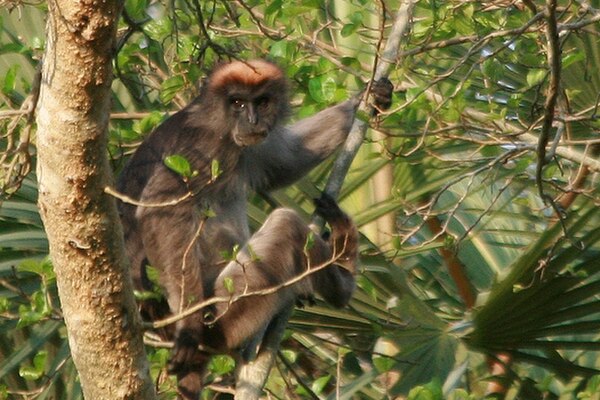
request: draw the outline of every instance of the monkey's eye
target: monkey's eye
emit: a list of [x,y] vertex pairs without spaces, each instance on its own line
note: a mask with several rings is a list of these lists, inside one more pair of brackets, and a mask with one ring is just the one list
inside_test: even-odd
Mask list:
[[262,96],[258,98],[257,98],[255,102],[258,107],[264,107],[268,106],[270,100],[268,96]]
[[245,108],[246,104],[243,100],[233,98],[235,99],[231,99],[231,104],[234,109],[239,111]]

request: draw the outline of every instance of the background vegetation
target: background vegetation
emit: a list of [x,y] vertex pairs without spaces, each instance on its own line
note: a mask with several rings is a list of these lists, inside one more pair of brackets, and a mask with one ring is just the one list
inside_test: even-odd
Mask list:
[[[410,27],[390,77],[396,88],[392,109],[376,121],[343,186],[340,202],[355,218],[363,234],[360,284],[350,308],[334,311],[321,304],[295,312],[266,390],[275,398],[347,398],[476,399],[500,390],[495,396],[513,399],[597,399],[600,388],[600,296],[599,134],[598,105],[600,97],[600,1],[416,1]],[[160,122],[200,92],[202,78],[220,60],[267,57],[284,67],[293,86],[294,119],[303,117],[360,91],[370,79],[400,2],[393,0],[251,0],[173,1],[127,0],[114,59],[113,108],[108,149],[116,174],[134,148]],[[34,112],[38,64],[44,44],[45,4],[2,0],[0,14],[0,334],[0,398],[82,398],[69,353],[43,227],[36,208]],[[330,163],[316,169],[309,178],[266,199],[256,194],[248,203],[252,224],[259,227],[275,203],[296,208],[310,217],[312,199],[325,184]],[[163,373],[168,350],[148,347],[154,375],[162,397],[172,398],[173,382]],[[218,356],[212,365],[207,399],[230,383],[231,359]]]

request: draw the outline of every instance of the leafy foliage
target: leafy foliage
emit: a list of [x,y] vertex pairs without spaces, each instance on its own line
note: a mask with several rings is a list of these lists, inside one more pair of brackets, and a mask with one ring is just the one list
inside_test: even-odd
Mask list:
[[[599,38],[600,1],[558,2],[559,71],[551,68],[548,59],[546,2],[537,1],[416,1],[410,34],[404,39],[403,50],[390,77],[396,88],[393,108],[370,122],[374,127],[344,184],[341,200],[360,226],[363,236],[358,290],[349,309],[333,310],[322,305],[296,310],[267,390],[279,397],[360,398],[459,399],[483,398],[492,375],[487,363],[499,368],[505,398],[594,398],[598,388],[600,308],[598,149]],[[301,118],[364,89],[373,72],[380,39],[390,35],[386,23],[399,10],[400,2],[355,0],[245,1],[232,2],[181,0],[166,5],[146,0],[127,0],[118,40],[108,152],[117,173],[135,146],[170,113],[183,106],[202,89],[198,84],[214,64],[226,59],[267,57],[283,65],[293,86],[294,118]],[[0,398],[28,393],[43,398],[81,398],[69,354],[43,228],[37,212],[34,177],[27,173],[35,163],[28,94],[35,93],[35,71],[43,46],[44,5],[31,6],[15,2],[0,12],[0,186],[3,196],[0,217]],[[256,195],[249,201],[249,215],[254,228],[260,225],[276,203],[311,213],[311,200],[324,185],[331,165],[327,162],[294,187],[277,192],[268,201]],[[168,350],[148,347],[153,373],[165,398],[173,395],[173,382],[163,374]],[[550,77],[559,76],[560,86],[550,132],[543,131]],[[218,381],[232,370],[231,358],[215,358],[209,379]],[[188,162],[175,156],[166,162],[184,178],[194,174]],[[538,150],[548,132],[545,156]],[[213,177],[218,176],[219,166],[213,164]]]

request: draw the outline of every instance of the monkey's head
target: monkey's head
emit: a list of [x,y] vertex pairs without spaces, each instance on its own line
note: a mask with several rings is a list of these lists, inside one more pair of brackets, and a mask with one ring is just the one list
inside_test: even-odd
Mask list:
[[208,83],[208,91],[216,97],[213,101],[220,100],[230,127],[230,133],[234,142],[241,147],[249,146],[259,143],[265,139],[269,133],[286,116],[288,108],[287,82],[281,69],[274,64],[263,60],[253,60],[251,61],[235,61],[220,66],[210,75]]

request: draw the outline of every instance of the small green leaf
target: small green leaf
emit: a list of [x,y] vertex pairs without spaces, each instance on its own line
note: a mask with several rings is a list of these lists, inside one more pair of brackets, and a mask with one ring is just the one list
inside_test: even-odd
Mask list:
[[286,58],[287,56],[287,47],[288,43],[286,40],[282,40],[272,44],[269,53],[271,58]]
[[315,235],[312,231],[308,233],[304,247],[304,251],[307,251],[313,248],[315,241]]
[[165,115],[161,112],[157,111],[153,111],[147,116],[135,122],[134,123],[132,128],[134,132],[138,134],[137,136],[146,134],[153,130],[157,126],[165,119]]
[[327,375],[317,379],[312,383],[311,388],[312,389],[314,393],[318,394],[322,393],[324,389],[327,385],[331,379],[331,375]]
[[209,367],[209,370],[213,373],[220,376],[229,373],[233,371],[235,367],[235,361],[232,357],[225,355],[219,355],[212,357]]
[[45,372],[45,367],[48,353],[44,350],[40,350],[35,356],[33,360],[33,366],[22,366],[19,370],[19,375],[26,380],[36,380],[43,376]]
[[443,394],[441,382],[436,377],[433,380],[425,385],[416,387],[410,390],[407,399],[410,400],[443,400]]
[[291,364],[295,363],[298,357],[298,354],[295,352],[291,350],[287,349],[282,349],[280,352],[282,357],[286,360]]
[[528,73],[526,79],[527,83],[529,87],[532,87],[541,83],[545,78],[548,72],[544,69],[531,69]]
[[0,314],[3,313],[7,312],[10,308],[11,303],[10,302],[8,298],[4,297],[0,297]]
[[495,58],[488,58],[482,63],[481,68],[482,72],[486,77],[495,82],[499,81],[503,75],[503,71],[504,67],[502,63]]
[[322,85],[321,89],[322,91],[323,97],[327,102],[331,102],[334,98],[337,87],[337,85],[334,78],[330,76],[331,77],[327,77],[323,82],[322,80]]
[[185,83],[184,79],[180,74],[175,76],[171,77],[162,82],[160,90],[160,96],[159,94],[160,99],[163,104],[168,104],[183,87]]
[[264,14],[265,12],[265,16],[269,16],[270,15],[281,11],[282,7],[282,0],[275,0],[269,4],[266,8]]
[[207,218],[212,218],[216,216],[216,213],[212,208],[208,207],[207,208],[203,210],[203,216],[205,216]]
[[378,372],[382,373],[390,371],[393,367],[394,367],[395,363],[394,359],[384,356],[377,356],[373,357],[373,364],[377,370]]
[[234,283],[233,279],[231,277],[227,277],[223,279],[223,284],[228,293],[231,295],[233,294],[235,290]]
[[6,71],[2,88],[2,92],[6,94],[9,94],[15,89],[17,73],[20,67],[17,63],[8,69],[8,71]]
[[136,300],[140,301],[155,300],[159,300],[163,297],[161,295],[151,291],[146,291],[148,290],[142,291],[134,290],[134,295],[136,299]]
[[170,169],[185,178],[188,178],[192,176],[191,166],[188,160],[184,157],[180,155],[175,154],[173,155],[166,156],[164,160],[164,164]]
[[358,29],[358,25],[353,24],[351,23],[347,24],[345,24],[342,28],[341,33],[340,31],[341,36],[345,38],[353,34]]
[[569,54],[563,57],[562,64],[562,68],[565,69],[567,68],[576,62],[585,60],[585,53],[582,51],[577,51],[577,52]]
[[260,258],[258,254],[253,250],[252,246],[248,245],[247,245],[246,249],[250,256],[250,260],[253,262],[261,261],[260,260]]
[[321,77],[316,77],[309,80],[308,85],[309,93],[314,100],[318,103],[322,103],[323,99],[321,89]]
[[217,159],[213,159],[211,162],[211,180],[213,181],[217,179],[222,173],[223,172],[221,168],[220,169],[220,164],[218,160]]
[[23,272],[27,272],[34,273],[39,275],[43,275],[42,269],[41,262],[37,260],[25,260],[19,264],[17,268],[18,271]]

